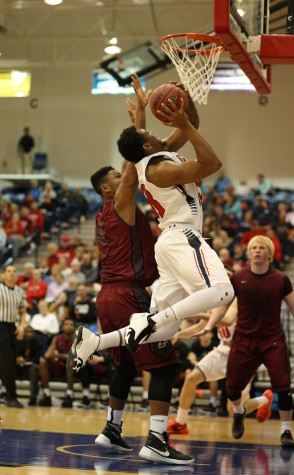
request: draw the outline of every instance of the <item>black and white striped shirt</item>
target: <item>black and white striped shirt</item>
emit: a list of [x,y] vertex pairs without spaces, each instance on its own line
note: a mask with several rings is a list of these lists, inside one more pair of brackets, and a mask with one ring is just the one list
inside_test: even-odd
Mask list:
[[26,305],[24,293],[20,286],[15,285],[12,289],[3,283],[0,286],[0,322],[12,323],[16,323],[18,319],[19,315],[19,308],[27,306]]

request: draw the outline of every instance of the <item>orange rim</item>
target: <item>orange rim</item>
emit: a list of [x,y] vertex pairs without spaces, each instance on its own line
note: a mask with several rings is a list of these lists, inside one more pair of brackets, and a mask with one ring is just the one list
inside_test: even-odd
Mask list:
[[[185,52],[189,54],[193,54],[210,55],[212,51],[215,53],[219,52],[221,54],[225,52],[226,50],[220,39],[216,36],[206,34],[190,33],[179,33],[175,34],[171,34],[161,38],[160,42],[163,48],[174,51],[179,52]],[[165,42],[173,38],[178,38],[182,37],[186,39],[202,41],[202,42],[213,43],[219,46],[215,49],[211,49],[213,48],[194,50],[196,49],[189,49],[181,47],[174,47]]]

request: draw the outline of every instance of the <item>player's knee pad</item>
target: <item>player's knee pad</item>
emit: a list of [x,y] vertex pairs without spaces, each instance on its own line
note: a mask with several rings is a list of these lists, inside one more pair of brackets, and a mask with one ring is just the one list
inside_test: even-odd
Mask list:
[[278,406],[279,410],[284,411],[289,411],[293,410],[293,401],[291,392],[283,391],[285,392],[278,392]]
[[220,306],[227,305],[233,300],[235,293],[232,285],[229,281],[228,283],[223,283],[215,285],[215,289],[216,289],[221,302]]
[[234,391],[236,392],[227,392],[227,396],[230,401],[235,401],[239,399],[241,399],[241,390],[240,392]]
[[149,388],[149,400],[162,401],[169,403],[171,401],[173,380],[174,381],[176,373],[176,365],[171,365],[151,370],[151,378]]
[[137,372],[136,368],[133,364],[129,364],[123,367],[116,368],[115,372],[109,386],[109,392],[110,396],[123,400],[127,400],[131,385],[136,376]]

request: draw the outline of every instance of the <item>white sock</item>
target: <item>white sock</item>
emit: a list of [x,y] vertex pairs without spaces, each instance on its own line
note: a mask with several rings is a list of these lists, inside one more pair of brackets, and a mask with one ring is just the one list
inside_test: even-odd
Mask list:
[[189,409],[184,409],[180,407],[178,407],[178,409],[176,419],[178,423],[182,425],[187,423],[189,411]]
[[145,400],[149,399],[148,398],[148,390],[144,390],[143,393],[142,398]]
[[66,395],[71,396],[69,397],[73,398],[73,390],[67,389],[66,391]]
[[185,318],[190,318],[197,315],[199,313],[204,312],[210,309],[219,307],[230,303],[234,296],[234,292],[231,284],[227,284],[218,284],[212,287],[202,290],[200,290],[190,295],[184,299],[168,308],[155,314],[152,318],[156,323],[156,327],[157,329],[176,320],[181,320]]
[[212,405],[212,406],[216,407],[217,405],[217,398],[215,396],[211,396],[210,398],[210,402]]
[[98,351],[101,351],[112,347],[125,346],[124,332],[126,327],[119,331],[115,331],[108,333],[103,334],[99,336],[100,338],[99,346],[98,347]]
[[261,397],[256,397],[255,400],[256,400],[258,404],[258,408],[262,407],[268,403],[269,401],[266,396],[259,396]]
[[89,389],[83,389],[82,394],[83,392],[83,396],[85,396],[89,398],[90,394],[90,393]]
[[290,430],[291,432],[291,421],[281,421],[281,434],[285,432],[286,430]]
[[123,414],[123,410],[118,410],[112,409],[109,405],[108,408],[108,412],[107,421],[120,427]]
[[51,392],[49,388],[44,388],[43,391],[45,396],[50,397],[51,396]]
[[233,405],[233,410],[235,414],[243,414],[245,410],[244,406],[241,402],[238,406]]
[[168,417],[164,415],[154,415],[150,417],[150,430],[162,434],[165,430],[166,432],[167,423],[167,419]]

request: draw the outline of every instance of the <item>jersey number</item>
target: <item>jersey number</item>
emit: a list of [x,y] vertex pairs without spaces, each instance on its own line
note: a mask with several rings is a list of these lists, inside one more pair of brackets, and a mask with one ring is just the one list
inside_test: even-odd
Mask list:
[[145,185],[142,184],[141,186],[141,190],[143,194],[146,198],[151,206],[153,211],[157,218],[163,218],[164,216],[165,211],[158,201],[154,200],[154,199],[151,194],[147,189],[146,191]]

